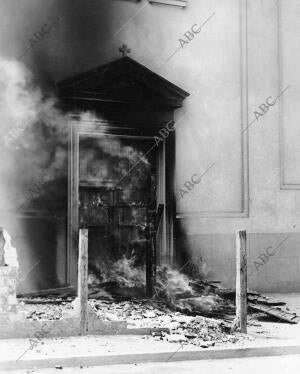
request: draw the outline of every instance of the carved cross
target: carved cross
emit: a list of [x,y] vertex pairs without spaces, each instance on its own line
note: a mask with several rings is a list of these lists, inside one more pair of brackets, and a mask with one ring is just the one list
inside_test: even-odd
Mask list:
[[129,48],[128,47],[126,44],[123,44],[122,47],[119,48],[119,52],[123,53],[122,54],[122,58],[123,57],[127,56],[128,53],[131,53],[131,49]]

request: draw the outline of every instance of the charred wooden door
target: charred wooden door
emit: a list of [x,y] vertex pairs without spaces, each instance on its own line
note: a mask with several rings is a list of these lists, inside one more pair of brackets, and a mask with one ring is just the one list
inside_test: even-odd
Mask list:
[[153,241],[154,213],[156,206],[156,154],[153,150],[153,140],[143,138],[105,135],[97,136],[81,135],[79,141],[79,226],[89,228],[89,271],[96,281],[105,284],[110,292],[120,292],[129,293],[150,294],[152,279],[154,273],[153,268],[155,264],[155,239]]

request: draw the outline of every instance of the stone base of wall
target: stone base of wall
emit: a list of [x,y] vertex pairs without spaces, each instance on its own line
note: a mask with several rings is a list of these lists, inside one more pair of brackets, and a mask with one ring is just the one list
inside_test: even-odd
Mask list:
[[[0,339],[19,338],[31,338],[39,341],[45,338],[55,337],[78,336],[80,333],[80,322],[78,317],[64,318],[60,320],[29,320],[18,314],[7,313],[0,315]],[[112,335],[133,333],[137,334],[140,332],[127,329],[127,323],[124,321],[117,321],[107,322],[95,317],[89,319],[87,335]],[[144,330],[142,334],[147,334]]]

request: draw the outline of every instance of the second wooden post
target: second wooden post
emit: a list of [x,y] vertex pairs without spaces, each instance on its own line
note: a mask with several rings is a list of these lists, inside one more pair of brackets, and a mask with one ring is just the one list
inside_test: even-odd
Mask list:
[[79,302],[80,324],[80,335],[86,335],[88,330],[88,229],[79,229],[79,242],[78,265],[78,296]]
[[237,330],[243,333],[247,333],[247,259],[246,236],[246,230],[240,230],[236,232],[236,326]]

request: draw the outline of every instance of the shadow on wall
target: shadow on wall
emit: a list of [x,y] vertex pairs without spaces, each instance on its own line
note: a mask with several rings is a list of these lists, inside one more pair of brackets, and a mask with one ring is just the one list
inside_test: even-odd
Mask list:
[[215,273],[212,268],[212,265],[207,257],[203,255],[202,245],[193,240],[194,238],[186,234],[186,230],[184,225],[181,220],[177,219],[175,223],[175,261],[178,267],[184,273],[188,275],[192,278],[197,278],[198,277],[202,279],[213,280],[219,280],[218,274]]

